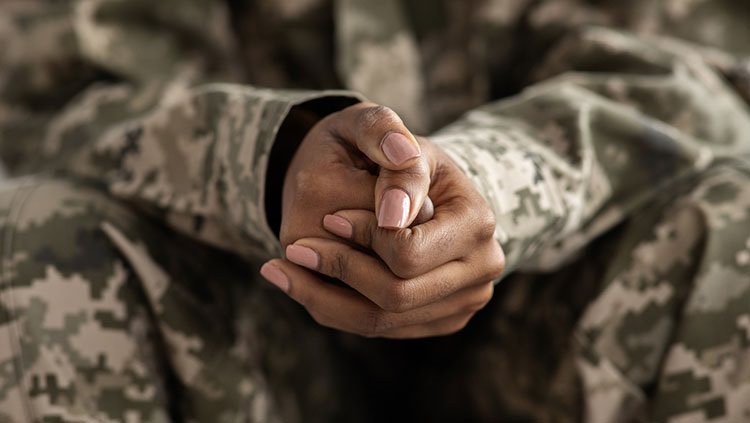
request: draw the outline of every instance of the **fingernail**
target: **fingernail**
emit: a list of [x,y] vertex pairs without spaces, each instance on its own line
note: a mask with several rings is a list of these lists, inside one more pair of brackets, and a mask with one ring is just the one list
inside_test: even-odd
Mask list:
[[286,249],[286,253],[287,259],[299,265],[315,270],[318,268],[319,260],[318,254],[313,250],[309,248],[297,245],[289,245]]
[[334,234],[343,238],[351,239],[353,233],[353,227],[351,223],[347,220],[341,217],[334,215],[325,215],[323,221],[323,225],[325,229]]
[[260,272],[263,277],[283,291],[283,292],[288,293],[290,285],[288,277],[275,265],[271,263],[266,263],[261,267]]
[[399,165],[407,161],[420,155],[420,150],[417,145],[402,134],[393,132],[387,135],[383,140],[381,144],[381,148],[388,159],[394,164]]
[[384,194],[381,203],[378,219],[378,226],[386,228],[400,228],[404,227],[406,221],[410,210],[410,198],[405,192],[399,189],[391,189]]

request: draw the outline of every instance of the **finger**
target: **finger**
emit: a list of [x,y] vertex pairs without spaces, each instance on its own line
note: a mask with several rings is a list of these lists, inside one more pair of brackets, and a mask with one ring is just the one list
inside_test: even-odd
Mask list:
[[390,108],[372,103],[365,102],[348,107],[330,116],[330,122],[332,126],[332,132],[340,137],[345,142],[365,155],[373,162],[384,169],[397,170],[403,170],[411,167],[422,152],[421,147],[415,136],[408,130],[399,116]]
[[430,197],[426,197],[426,198],[415,219],[412,223],[412,225],[419,225],[424,223],[428,221],[433,218],[434,214],[434,205]]
[[407,129],[398,115],[389,108],[368,103],[362,103],[340,111],[330,121],[333,126],[332,130],[342,141],[359,150],[381,168],[375,188],[376,210],[379,226],[389,228],[406,228],[413,222],[422,207],[429,189],[432,164],[429,155],[422,155],[422,148],[416,137]]
[[330,163],[300,170],[294,175],[289,189],[285,190],[286,198],[284,198],[286,207],[290,209],[297,209],[307,212],[312,211],[329,210],[335,206],[342,207],[338,204],[357,205],[350,208],[357,208],[373,210],[375,201],[373,193],[376,182],[376,178],[365,171],[352,169],[341,163]]
[[455,295],[454,297],[467,292],[472,292],[472,301],[464,301],[465,306],[461,308],[456,312],[440,319],[436,319],[426,323],[406,326],[395,327],[384,332],[381,336],[385,338],[398,339],[410,339],[450,335],[458,332],[464,328],[475,314],[489,303],[492,297],[494,286],[493,282],[489,282],[483,286],[474,287],[466,289]]
[[282,259],[274,259],[264,264],[260,272],[263,277],[278,287],[294,300],[306,308],[316,321],[322,325],[351,333],[362,334],[370,330],[365,322],[371,322],[380,311],[375,305],[364,297],[352,290],[323,281],[312,272],[304,268]]
[[385,169],[381,170],[375,186],[376,212],[379,227],[391,229],[399,229],[409,227],[415,220],[427,196],[429,189],[429,170],[424,166],[424,162],[420,162],[414,168],[402,171],[392,171]]
[[297,264],[331,277],[341,280],[385,310],[395,312],[403,312],[425,306],[447,297],[464,288],[493,279],[494,275],[489,274],[485,268],[458,261],[448,263],[423,275],[410,279],[402,279],[394,275],[390,271],[380,260],[343,243],[321,238],[306,238],[297,241],[286,249],[287,259]]
[[[438,323],[445,323],[447,319],[465,316],[472,316],[479,310],[485,306],[491,297],[486,297],[486,290],[474,287],[462,291],[442,302],[432,304],[422,308],[403,313],[394,313],[375,308],[355,316],[341,316],[338,310],[329,310],[333,313],[310,311],[316,321],[322,325],[344,331],[368,337],[399,337],[399,332],[403,329],[411,333],[413,337],[422,336],[435,336],[444,326]],[[428,327],[431,333],[427,335]],[[400,336],[405,337],[406,333]]]
[[[448,262],[476,255],[478,245],[483,245],[494,241],[496,219],[491,209],[461,172],[455,166],[442,166],[440,172],[441,177],[434,181],[432,195],[442,202],[434,212],[433,218],[421,224],[396,231],[384,231],[377,225],[373,224],[372,215],[365,211],[354,211],[342,210],[333,214],[343,219],[329,217],[323,222],[336,225],[329,230],[341,229],[339,235],[348,238],[360,246],[375,251],[394,273],[403,278],[411,278],[426,272]],[[481,267],[487,264],[496,266],[504,264],[504,258],[501,254],[488,256],[489,262],[477,261]]]
[[[462,202],[444,204],[437,210],[433,218],[423,224],[396,231],[384,229],[378,226],[373,212],[366,210],[341,210],[323,218],[323,227],[330,232],[376,253],[386,264],[393,273],[403,278],[412,278],[430,271],[449,262],[461,259],[478,253],[478,247],[494,241],[495,220],[491,211],[473,210]],[[487,257],[487,260],[477,260],[482,265],[498,265],[499,257]]]
[[340,287],[323,281],[311,271],[285,260],[275,259],[265,263],[260,272],[265,278],[284,291],[293,299],[305,307],[318,323],[335,329],[367,336],[378,336],[395,328],[422,325],[458,314],[473,314],[488,302],[492,294],[492,285],[481,287],[472,287],[458,293],[447,301],[406,313],[392,313],[381,309],[361,295],[350,289]]
[[[305,169],[296,173],[292,181],[291,189],[285,189],[279,236],[283,247],[303,237],[324,236],[325,232],[320,229],[319,216],[332,212],[342,204],[352,204],[356,208],[373,209],[375,201],[374,196],[375,177],[364,171],[346,169],[344,165],[334,163],[312,169]],[[341,180],[346,180],[345,185]]]
[[475,313],[461,313],[456,315],[447,317],[434,322],[421,325],[415,325],[404,327],[394,328],[383,333],[380,337],[392,339],[417,339],[431,337],[447,336],[452,335],[464,329]]

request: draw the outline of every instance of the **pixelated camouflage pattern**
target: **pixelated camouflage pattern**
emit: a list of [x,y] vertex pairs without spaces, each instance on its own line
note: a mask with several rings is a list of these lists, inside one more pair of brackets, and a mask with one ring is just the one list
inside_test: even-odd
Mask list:
[[[257,274],[258,265],[200,244],[132,212],[131,208],[80,182],[74,183],[33,178],[5,188],[0,198],[2,221],[2,320],[0,324],[0,416],[1,422],[52,421],[76,422],[167,421],[235,422],[300,420],[299,408],[317,411],[303,420],[324,422],[347,420],[331,398],[344,395],[343,388],[354,404],[354,391],[345,380],[341,362],[324,340],[331,335],[307,321],[305,312],[265,284],[247,284],[248,275]],[[291,342],[308,353],[299,355],[288,347]],[[289,371],[299,367],[310,369],[303,374]],[[181,245],[176,249],[164,249],[163,245]],[[276,314],[277,322],[265,319]],[[310,394],[324,391],[328,396]]]
[[[457,421],[750,421],[750,43],[750,6],[739,0],[584,1],[580,0],[365,1],[283,0],[229,1],[23,0],[0,3],[0,157],[11,175],[47,173],[8,182],[0,195],[2,270],[0,293],[0,421],[365,421],[422,419]],[[257,264],[281,250],[265,219],[267,158],[290,108],[312,99],[361,95],[395,108],[416,131],[428,134],[457,162],[492,206],[498,222],[496,237],[506,251],[508,270],[492,302],[465,331],[449,338],[414,342],[383,342],[339,335],[318,327],[298,308],[257,280]]]

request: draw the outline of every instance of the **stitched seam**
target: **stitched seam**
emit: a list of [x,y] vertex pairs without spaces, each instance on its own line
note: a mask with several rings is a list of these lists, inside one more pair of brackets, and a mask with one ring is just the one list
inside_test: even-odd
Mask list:
[[[41,184],[37,182],[25,181],[16,190],[11,201],[7,225],[4,231],[2,241],[3,255],[0,259],[0,270],[7,293],[3,293],[6,290],[0,290],[3,302],[8,306],[9,314],[11,310],[15,310],[13,291],[9,270],[6,265],[7,261],[12,259],[12,253],[16,224],[26,202]],[[22,330],[16,319],[11,319],[9,315],[9,342],[14,358],[12,362],[17,384],[22,390],[21,400],[24,405],[25,412],[30,421],[39,421],[34,414],[30,398],[26,395],[27,389],[24,383],[23,373],[25,368],[20,342]]]

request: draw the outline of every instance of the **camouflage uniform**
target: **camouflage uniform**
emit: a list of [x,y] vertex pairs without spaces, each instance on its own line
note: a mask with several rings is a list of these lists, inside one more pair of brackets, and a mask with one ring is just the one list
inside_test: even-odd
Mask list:
[[[601,0],[378,0],[230,0],[225,3],[194,0],[19,0],[0,3],[0,156],[12,177],[0,191],[2,273],[0,289],[0,422],[211,421],[372,421],[408,419],[462,421],[750,421],[750,42],[750,7],[740,0]],[[283,170],[269,165],[279,145],[293,148],[295,140],[278,134],[292,107],[312,107],[322,116],[364,97],[394,107],[414,130],[427,134],[459,164],[492,206],[497,219],[496,237],[506,251],[508,270],[490,305],[456,336],[407,342],[362,339],[317,327],[302,309],[257,279],[257,264],[281,251],[267,218],[268,177]]]

